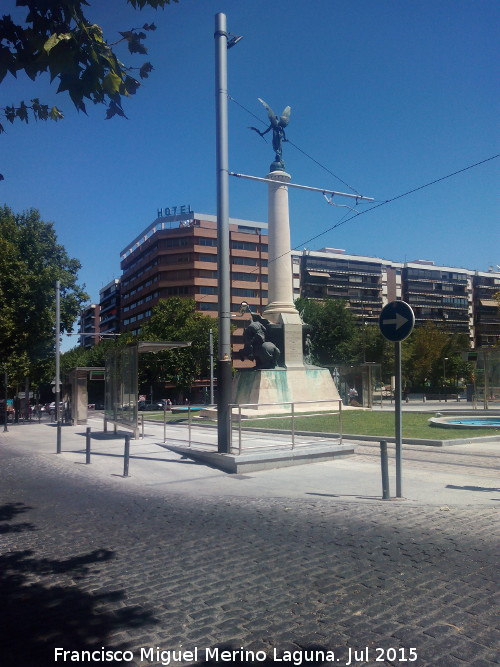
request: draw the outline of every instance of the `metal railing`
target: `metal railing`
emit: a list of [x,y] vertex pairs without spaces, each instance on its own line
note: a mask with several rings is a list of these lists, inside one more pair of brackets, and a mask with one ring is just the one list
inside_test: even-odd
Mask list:
[[[291,443],[290,447],[293,451],[296,446],[296,426],[295,422],[298,416],[302,419],[317,416],[325,416],[331,414],[338,415],[339,419],[339,444],[342,444],[342,399],[325,399],[323,400],[301,401],[286,401],[274,403],[234,404],[229,404],[231,433],[230,451],[233,452],[233,433],[234,429],[233,424],[235,416],[235,410],[237,410],[238,426],[238,442],[237,451],[239,455],[243,452],[242,437],[242,424],[247,418],[242,416],[242,411],[249,408],[256,410],[256,415],[248,417],[248,420],[253,422],[258,421],[291,418]],[[317,404],[338,404],[337,408],[330,411],[326,410],[307,412],[307,408],[300,411],[297,416],[296,405],[304,406],[311,405],[312,411]],[[271,408],[275,407],[277,411],[280,410],[279,414],[268,414],[259,416],[258,411],[261,408]],[[284,406],[290,406],[289,411],[283,411]],[[255,449],[260,447],[252,447]],[[252,426],[252,429],[257,428]]]

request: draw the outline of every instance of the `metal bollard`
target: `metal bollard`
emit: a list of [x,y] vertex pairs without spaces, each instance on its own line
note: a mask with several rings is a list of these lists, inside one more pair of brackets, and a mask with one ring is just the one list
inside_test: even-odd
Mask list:
[[144,439],[144,414],[142,414],[141,417],[141,438]]
[[130,447],[130,434],[125,434],[124,460],[124,471],[123,476],[128,478],[129,474],[129,469]]
[[86,464],[90,464],[91,462],[91,427],[87,427],[86,430]]
[[59,419],[57,422],[57,443],[56,447],[57,451],[57,455],[61,453],[61,422]]
[[387,441],[380,441],[381,462],[382,482],[383,495],[382,500],[390,500],[389,477],[388,466],[387,445]]

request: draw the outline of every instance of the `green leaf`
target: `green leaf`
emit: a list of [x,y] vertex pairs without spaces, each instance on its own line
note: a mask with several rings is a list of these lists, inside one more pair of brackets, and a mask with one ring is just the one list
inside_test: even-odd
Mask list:
[[62,33],[60,34],[52,34],[48,40],[44,44],[43,48],[46,53],[50,53],[53,48],[62,41],[66,41],[71,40],[73,36],[72,33]]
[[115,94],[119,93],[122,83],[122,79],[113,72],[109,72],[104,78],[102,84],[103,89],[108,96],[111,96]]
[[51,120],[57,121],[63,119],[64,117],[62,112],[55,106],[53,106],[50,112],[50,116]]

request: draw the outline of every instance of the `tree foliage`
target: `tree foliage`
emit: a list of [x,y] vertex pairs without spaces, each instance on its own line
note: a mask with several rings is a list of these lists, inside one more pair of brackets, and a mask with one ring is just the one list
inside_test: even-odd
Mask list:
[[[346,308],[345,302],[338,300],[319,301],[301,298],[296,301],[296,306],[308,326],[312,341],[312,362],[319,365],[346,364],[362,364],[366,362],[375,362],[381,365],[382,378],[386,383],[394,373],[394,344],[383,337],[378,326],[362,324],[358,318]],[[468,382],[471,376],[471,366],[462,360],[461,353],[469,348],[468,335],[460,333],[452,333],[442,325],[427,321],[423,326],[415,328],[411,335],[402,343],[402,372],[404,384],[413,387],[428,385],[441,387],[446,377],[446,384]]]
[[351,361],[352,353],[352,342],[356,335],[356,316],[348,310],[344,301],[332,299],[321,301],[313,300],[301,297],[297,300],[295,305],[301,314],[303,320],[308,326],[313,346],[312,351],[313,362],[321,366]]
[[106,357],[109,352],[117,347],[125,344],[125,339],[121,336],[122,340],[104,340],[89,348],[85,348],[80,346],[76,346],[61,355],[61,374],[63,377],[72,370],[78,367],[105,367]]
[[195,300],[173,297],[161,301],[154,307],[152,317],[144,326],[139,337],[141,340],[158,341],[184,341],[191,342],[191,347],[175,349],[154,354],[142,355],[141,364],[141,381],[145,383],[163,383],[169,381],[174,382],[181,391],[188,391],[196,379],[209,376],[209,330],[213,329],[214,341],[214,349],[217,349],[217,320],[195,310]]
[[[85,0],[16,0],[16,6],[26,8],[26,15],[23,22],[15,22],[9,13],[0,18],[0,84],[8,74],[15,77],[22,71],[33,81],[42,74],[49,74],[51,82],[57,81],[57,93],[67,93],[77,109],[86,113],[86,101],[107,106],[106,119],[116,115],[125,116],[121,98],[135,94],[140,85],[140,80],[147,78],[154,67],[147,61],[137,68],[122,63],[114,49],[119,43],[127,44],[129,54],[147,55],[147,50],[144,44],[147,32],[156,30],[154,23],[142,25],[140,29],[133,28],[122,31],[118,40],[110,43],[102,28],[84,14],[91,5]],[[54,105],[43,103],[37,98],[14,105],[0,107],[0,115],[12,124],[16,119],[28,123],[30,115],[37,120],[59,120],[63,118],[63,112]],[[142,9],[147,6],[157,9],[170,4],[170,0],[125,0],[136,9]],[[4,129],[0,123],[0,133]]]
[[463,333],[451,333],[443,325],[439,325],[434,322],[426,322],[425,324],[415,329],[404,344],[406,354],[404,360],[404,371],[413,386],[423,387],[426,385],[436,387],[442,386],[446,378],[446,383],[466,381],[470,381],[471,368],[469,364],[462,361],[461,353],[469,348],[468,335]]
[[39,212],[33,209],[21,214],[15,214],[6,205],[0,208],[0,302],[2,306],[2,315],[0,319],[0,347],[5,365],[12,380],[19,383],[27,374],[36,380],[49,371],[54,357],[55,295],[55,281],[59,279],[61,287],[61,331],[70,331],[83,303],[89,298],[77,282],[77,274],[80,267],[78,260],[69,257],[64,247],[58,243],[53,224],[41,221]]

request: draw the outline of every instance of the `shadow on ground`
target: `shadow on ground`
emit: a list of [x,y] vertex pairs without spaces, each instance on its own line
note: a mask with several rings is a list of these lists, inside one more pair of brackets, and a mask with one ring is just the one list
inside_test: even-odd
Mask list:
[[[58,647],[73,651],[92,650],[100,651],[103,646],[117,652],[128,649],[127,643],[113,641],[113,635],[134,628],[148,626],[157,623],[151,613],[140,607],[125,607],[122,602],[126,596],[123,590],[99,593],[87,592],[77,582],[83,582],[90,573],[94,574],[99,571],[99,566],[115,557],[113,551],[99,549],[78,556],[58,559],[40,558],[32,551],[25,550],[13,551],[0,555],[0,596],[4,612],[1,628],[0,659],[1,664],[43,667],[54,664],[54,649]],[[0,532],[18,532],[37,529],[32,524],[18,523],[8,524],[30,509],[18,502],[0,506]],[[111,665],[131,664],[116,660],[106,662]]]

